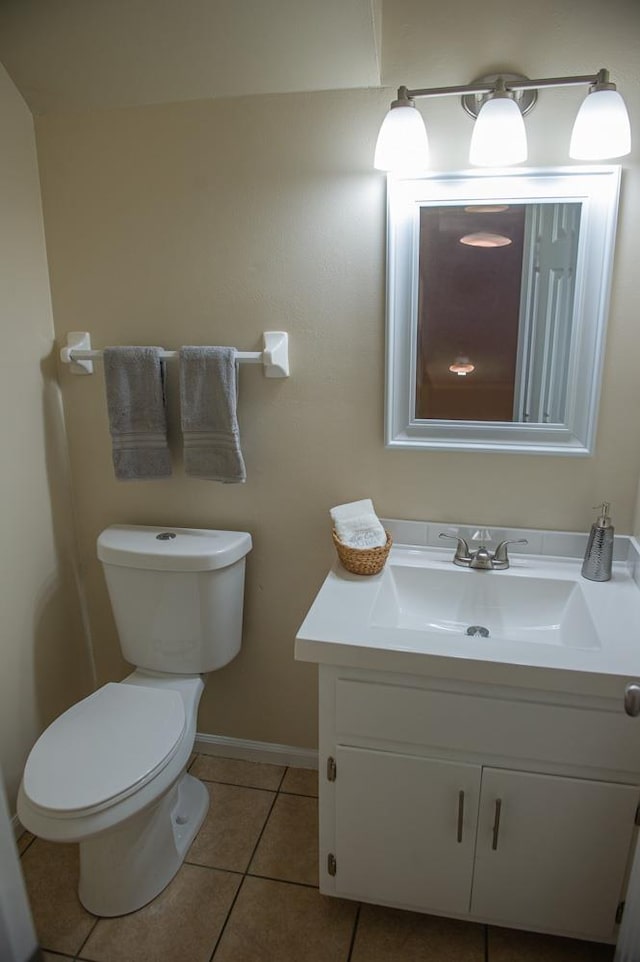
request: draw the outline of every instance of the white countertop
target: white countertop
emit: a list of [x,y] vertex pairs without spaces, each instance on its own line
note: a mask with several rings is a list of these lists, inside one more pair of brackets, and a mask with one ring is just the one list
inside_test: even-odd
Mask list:
[[[640,681],[640,589],[634,579],[632,567],[626,562],[614,562],[612,580],[604,583],[591,582],[580,577],[581,559],[513,553],[508,570],[487,572],[453,567],[451,548],[393,546],[386,568],[378,575],[366,577],[349,574],[337,561],[330,571],[296,636],[295,659],[314,663],[415,674],[619,698],[627,681]],[[404,628],[375,625],[373,614],[380,590],[388,591],[395,567],[420,567],[432,572],[453,570],[462,579],[499,579],[540,578],[572,582],[578,586],[599,639],[599,647],[575,647],[571,645],[513,642],[506,638],[469,637],[462,632],[433,631],[426,627]],[[461,589],[472,583],[460,580]]]

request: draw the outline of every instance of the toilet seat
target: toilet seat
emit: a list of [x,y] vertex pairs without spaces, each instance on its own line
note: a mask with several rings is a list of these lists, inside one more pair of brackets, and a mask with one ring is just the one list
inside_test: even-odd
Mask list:
[[164,769],[178,749],[187,723],[183,701],[178,691],[127,684],[108,683],[59,717],[40,737],[28,758],[24,774],[23,786],[26,797],[37,808],[58,817],[93,813],[112,805],[138,790]]

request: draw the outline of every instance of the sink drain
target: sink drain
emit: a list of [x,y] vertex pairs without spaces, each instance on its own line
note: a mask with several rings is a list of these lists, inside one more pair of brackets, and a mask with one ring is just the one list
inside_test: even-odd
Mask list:
[[466,633],[467,636],[478,636],[486,638],[490,635],[489,629],[484,626],[478,625],[472,625],[467,628]]

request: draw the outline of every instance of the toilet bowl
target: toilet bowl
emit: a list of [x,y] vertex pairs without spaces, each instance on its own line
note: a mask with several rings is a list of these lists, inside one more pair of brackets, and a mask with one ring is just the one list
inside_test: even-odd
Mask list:
[[[105,569],[123,652],[131,658],[134,648],[145,664],[119,683],[109,683],[69,709],[42,734],[28,758],[18,796],[18,815],[23,825],[36,835],[52,841],[80,843],[79,898],[88,911],[101,916],[116,916],[135,911],[157,896],[176,874],[207,812],[210,797],[204,785],[186,772],[195,739],[197,710],[205,682],[195,666],[206,672],[227,663],[240,649],[245,556],[252,543],[249,534],[179,529],[163,530],[121,525],[103,532],[97,548]],[[165,669],[167,664],[187,666],[184,673],[155,670],[149,664]],[[222,546],[220,534],[230,536]],[[138,575],[144,575],[141,593]]]
[[199,676],[188,678],[156,677],[138,670],[119,684],[108,684],[67,711],[50,726],[36,744],[26,766],[18,800],[19,818],[35,834],[50,841],[80,842],[79,899],[91,913],[106,916],[125,914],[143,906],[166,886],[180,866],[190,843],[201,825],[208,809],[208,794],[203,784],[185,773],[195,738],[197,707],[204,684]]

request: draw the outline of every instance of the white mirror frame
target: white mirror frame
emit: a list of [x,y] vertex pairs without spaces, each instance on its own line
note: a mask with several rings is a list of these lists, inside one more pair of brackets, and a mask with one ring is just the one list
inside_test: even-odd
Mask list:
[[[593,453],[601,382],[620,183],[620,166],[572,167],[464,172],[416,178],[388,177],[387,268],[387,315],[385,441],[386,447],[589,456]],[[504,203],[581,203],[581,214],[565,420],[562,424],[472,421],[422,420],[415,417],[419,254],[419,214],[421,205],[468,205],[489,202]]]

